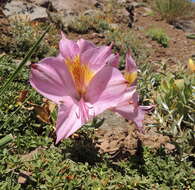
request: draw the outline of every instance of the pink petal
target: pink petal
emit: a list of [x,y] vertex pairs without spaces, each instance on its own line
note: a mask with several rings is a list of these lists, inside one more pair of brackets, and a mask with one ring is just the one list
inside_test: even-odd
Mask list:
[[81,61],[81,63],[86,64],[90,67],[89,68],[96,72],[100,70],[107,62],[107,58],[112,54],[111,47],[112,46],[102,46],[98,48],[91,48],[83,52],[84,53],[80,55]]
[[72,59],[79,54],[79,48],[76,42],[72,40],[68,40],[63,34],[62,37],[62,38],[59,43],[60,54],[66,59]]
[[126,89],[126,90],[121,97],[120,100],[119,104],[117,104],[117,107],[123,106],[129,104],[130,102],[136,104],[137,104],[138,100],[137,102],[138,94],[136,92],[136,86],[133,86]]
[[153,106],[138,106],[138,99],[139,101],[138,92],[137,94],[134,90],[132,95],[129,91],[135,89],[135,87],[132,87],[128,89],[125,96],[117,106],[111,110],[118,113],[126,119],[134,122],[137,127],[140,131],[143,131],[143,122],[145,114],[153,108]]
[[134,122],[138,129],[141,131],[143,130],[143,124],[144,116],[146,112],[139,106],[138,107],[132,104],[133,105],[128,105],[115,108],[114,111],[118,113],[126,119]]
[[65,138],[67,138],[71,135],[83,125],[82,120],[82,119],[79,115],[79,108],[77,104],[73,103],[69,104],[63,104],[59,106],[58,111],[58,116],[56,130],[57,139],[56,140],[56,144],[61,140]]
[[126,72],[130,73],[135,72],[137,71],[137,67],[135,62],[131,55],[129,54],[127,54],[126,57],[126,63],[125,68]]
[[79,46],[79,53],[81,54],[88,50],[92,48],[96,48],[95,44],[92,43],[92,42],[82,39],[81,39],[77,41],[77,45]]
[[109,65],[117,68],[119,65],[119,54],[114,55],[116,54],[112,54],[108,57],[107,62],[108,66]]
[[56,143],[65,138],[67,138],[71,135],[81,127],[93,117],[93,115],[91,115],[89,103],[85,102],[82,98],[79,102],[72,99],[67,97],[67,99],[62,103],[64,104],[59,105],[58,116],[56,130],[57,138]]
[[30,83],[32,86],[34,88],[41,94],[51,100],[58,104],[59,102],[63,100],[65,96],[71,96],[75,98],[78,96],[72,79],[70,74],[65,64],[59,58],[53,57],[49,57],[51,58],[47,58],[43,59],[41,62],[32,65],[31,70]]
[[101,113],[108,108],[116,106],[119,103],[123,93],[124,93],[127,87],[125,80],[119,70],[113,67],[109,66],[106,66],[96,74],[90,83],[87,89],[87,94],[86,92],[85,100],[89,102],[93,105],[95,113],[95,115],[97,115]]

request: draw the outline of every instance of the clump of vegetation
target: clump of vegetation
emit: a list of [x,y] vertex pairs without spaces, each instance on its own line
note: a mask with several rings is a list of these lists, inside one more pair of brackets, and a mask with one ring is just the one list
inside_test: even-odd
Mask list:
[[105,20],[103,15],[101,14],[98,14],[94,15],[82,15],[80,16],[69,24],[68,26],[68,30],[71,31],[78,33],[84,34],[90,32],[88,31],[100,32],[104,32],[105,30],[109,30],[109,25],[107,21]]
[[[75,136],[61,142],[58,146],[54,145],[54,133],[53,124],[41,121],[36,117],[35,110],[30,108],[36,104],[39,105],[42,103],[42,97],[31,88],[28,88],[28,68],[24,66],[21,74],[13,81],[7,89],[4,96],[0,96],[0,139],[11,132],[14,137],[14,141],[0,149],[0,188],[5,189],[20,189],[24,188],[29,190],[34,189],[114,189],[141,189],[146,190],[155,188],[164,190],[169,188],[176,189],[176,188],[195,189],[195,184],[193,178],[193,168],[190,162],[183,161],[179,161],[171,155],[165,153],[163,148],[154,153],[145,147],[139,154],[130,157],[126,160],[114,161],[107,155],[100,155],[92,143],[93,135],[92,125],[81,129]],[[8,77],[9,73],[14,71],[16,67],[9,56],[5,56],[0,59],[0,86],[2,86],[4,80]],[[28,101],[23,102],[21,106],[17,104],[19,92],[24,89],[28,91]]]
[[155,10],[160,14],[162,18],[166,20],[167,22],[172,23],[177,19],[179,18],[186,17],[186,15],[190,15],[191,13],[191,1],[189,0],[155,0],[154,3]]
[[159,28],[150,28],[147,32],[147,37],[148,35],[151,39],[156,41],[164,47],[166,47],[164,48],[168,47],[169,43],[169,38],[166,33],[165,33],[163,29]]
[[163,79],[159,88],[157,98],[158,107],[157,112],[157,116],[161,125],[163,132],[168,134],[175,139],[177,146],[181,154],[186,153],[189,155],[195,153],[195,133],[194,135],[195,113],[194,109],[195,107],[195,98],[194,93],[195,81],[193,75],[175,76],[173,74],[169,74],[166,79]]
[[138,63],[142,61],[147,57],[150,52],[150,50],[149,49],[145,49],[142,42],[132,30],[128,29],[127,28],[125,32],[124,30],[119,28],[120,29],[111,30],[107,32],[105,36],[106,38],[106,42],[109,43],[113,43],[113,48],[121,55],[120,58],[121,58],[120,63],[120,67],[123,68],[124,68],[125,62],[125,57],[127,52],[131,51],[132,54],[136,59]]
[[[13,57],[18,58],[23,58],[28,50],[32,47],[34,43],[44,30],[45,30],[46,26],[47,25],[36,22],[30,22],[27,18],[19,17],[15,17],[17,18],[11,20],[10,23],[10,28],[9,33],[8,35],[2,36],[2,40],[0,43],[2,47],[0,48],[5,52],[11,54],[12,54]],[[39,51],[37,51],[32,55],[33,61],[37,61],[48,55],[53,55],[57,52],[55,47],[57,43],[57,39],[54,34],[57,33],[56,29],[53,27],[47,35],[48,36],[45,41],[44,39],[38,47]]]
[[[156,105],[155,110],[153,116],[154,121],[148,126],[156,127],[159,132],[163,134],[168,135],[172,141],[175,145],[179,154],[180,159],[189,158],[194,160],[195,146],[195,133],[194,135],[195,113],[194,109],[195,107],[195,85],[194,74],[187,73],[186,69],[181,69],[181,65],[176,68],[174,73],[168,68],[166,64],[161,64],[157,63],[149,64],[145,63],[140,65],[141,72],[139,77],[138,88],[142,104],[152,104]],[[157,66],[159,70],[163,70],[166,74],[161,73],[155,71]]]
[[188,34],[185,36],[189,39],[195,39],[195,34],[194,33],[192,34]]

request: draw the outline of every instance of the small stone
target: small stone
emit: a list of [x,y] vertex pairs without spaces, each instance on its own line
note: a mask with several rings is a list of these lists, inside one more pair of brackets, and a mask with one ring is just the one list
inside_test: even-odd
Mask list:
[[22,171],[19,173],[18,182],[20,184],[26,184],[28,180],[30,175],[31,175],[31,173],[26,171]]
[[4,9],[3,12],[7,17],[14,17],[19,15],[23,16],[24,15],[28,17],[30,21],[42,19],[48,18],[46,17],[48,16],[45,8],[34,5],[29,3],[25,3],[20,1],[11,1],[11,2],[6,4]]
[[134,2],[130,3],[130,6],[133,6],[134,8],[138,8],[144,5],[142,4],[137,2]]
[[109,27],[114,30],[115,30],[119,29],[119,25],[115,23],[111,23],[110,25],[109,23]]
[[96,10],[92,9],[90,9],[88,10],[84,12],[83,11],[83,15],[88,16],[93,16],[99,14],[100,14],[100,12]]
[[180,20],[176,21],[172,24],[176,27],[175,28],[183,30],[185,32],[193,32],[191,33],[195,32],[195,21],[193,20]]
[[175,145],[168,143],[166,144],[165,145],[165,149],[169,150],[167,151],[171,151],[175,150],[176,146],[175,148]]

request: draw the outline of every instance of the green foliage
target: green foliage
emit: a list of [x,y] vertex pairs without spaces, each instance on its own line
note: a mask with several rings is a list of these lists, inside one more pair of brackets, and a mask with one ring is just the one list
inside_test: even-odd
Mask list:
[[137,89],[140,95],[140,100],[141,104],[147,105],[154,104],[153,99],[154,94],[155,92],[158,88],[160,84],[160,82],[162,78],[161,74],[155,71],[155,67],[159,67],[160,66],[154,63],[150,64],[148,62],[144,62],[140,65],[139,69],[142,71],[139,73],[138,84],[138,89]]
[[132,54],[136,59],[139,62],[143,61],[148,55],[149,53],[149,49],[145,49],[142,42],[138,38],[136,34],[132,31],[130,29],[126,29],[125,31],[122,29],[114,29],[116,30],[111,30],[106,33],[106,39],[107,43],[113,43],[113,46],[114,50],[120,54],[120,68],[124,68],[125,64],[125,57],[127,52],[131,51]]
[[10,134],[8,135],[7,135],[4,137],[0,139],[0,147],[4,146],[9,143],[13,140],[13,136]]
[[[28,86],[28,67],[24,66],[21,73],[17,78],[16,77],[6,91],[6,95],[0,98],[0,138],[10,133],[15,137],[12,143],[7,144],[4,149],[0,149],[0,189],[14,190],[25,189],[29,190],[38,189],[56,190],[67,189],[111,189],[115,190],[120,189],[140,190],[157,189],[193,189],[195,186],[193,176],[193,169],[190,162],[178,162],[173,156],[165,154],[163,149],[156,153],[152,153],[148,149],[144,148],[143,152],[126,160],[113,162],[111,158],[107,155],[99,155],[92,142],[93,136],[93,131],[90,125],[83,128],[77,133],[78,137],[74,139],[70,138],[64,141],[58,145],[54,145],[53,124],[46,124],[38,120],[35,116],[34,112],[27,109],[29,106],[27,102],[22,105],[19,110],[16,102],[19,90],[28,89],[30,97],[28,101],[38,104],[42,103],[42,97],[35,92],[32,88]],[[2,85],[3,81],[16,67],[11,58],[5,55],[0,61],[0,78],[1,76],[0,85]],[[27,181],[23,184],[18,183],[19,176],[26,174]],[[3,123],[10,118],[6,125]]]
[[46,35],[50,28],[49,26],[45,31],[37,40],[32,46],[29,50],[24,58],[20,63],[18,66],[8,79],[2,88],[0,88],[0,96],[1,96],[10,83],[10,81],[11,83],[14,79],[22,69],[22,68],[31,57],[36,50],[39,45],[43,39],[45,35]]
[[[161,190],[176,189],[195,189],[194,167],[189,161],[192,157],[179,161],[175,155],[167,154],[162,148],[155,153],[152,152],[145,147],[134,156],[129,156],[127,160],[114,161],[107,155],[100,155],[94,146],[93,141],[93,135],[94,125],[98,126],[101,121],[95,121],[80,129],[74,137],[65,140],[55,146],[55,135],[54,130],[55,122],[45,123],[37,119],[35,111],[31,109],[34,104],[41,105],[43,102],[42,97],[29,86],[29,68],[25,65],[21,69],[20,74],[13,80],[0,98],[0,139],[5,136],[11,133],[14,137],[13,141],[0,149],[0,190],[39,189],[51,190],[72,189],[86,189],[101,190],[105,189],[144,190],[157,189]],[[164,82],[161,82],[166,76],[155,71],[154,66],[143,61],[146,58],[148,51],[144,49],[142,43],[130,29],[124,31],[123,28],[119,29],[110,29],[103,23],[101,26],[97,25],[99,32],[104,32],[106,43],[114,42],[113,46],[123,57],[121,63],[124,67],[124,58],[127,51],[131,49],[134,56],[138,61],[143,63],[139,67],[141,71],[139,74],[139,91],[141,95],[141,101],[145,104],[151,103],[151,98],[155,91],[158,95],[158,102],[155,115],[159,118],[159,122],[166,133],[173,137],[178,146],[184,146],[188,148],[189,152],[193,152],[192,146],[194,141],[187,133],[191,134],[194,115],[193,100],[193,92],[194,81],[192,75],[183,77],[183,73],[180,73],[176,76],[171,75],[166,81],[168,88],[164,90]],[[2,56],[0,59],[0,89],[3,85],[5,80],[9,77],[10,73],[14,72],[18,65],[14,62],[11,56]],[[23,48],[15,44],[17,47],[8,46],[7,53],[11,53],[15,57],[26,55],[24,49],[21,54],[16,53]],[[20,106],[17,102],[20,90],[28,90],[28,94],[26,99]],[[51,53],[50,51],[40,50],[40,57],[38,52],[32,56],[34,60],[41,58]],[[172,129],[178,119],[181,125],[175,136]],[[18,182],[19,176],[26,174],[26,181],[23,185]],[[22,39],[16,39],[20,42],[24,39],[28,41],[29,37],[23,38],[27,34],[16,31]],[[57,38],[57,35],[51,31],[49,35],[54,42]],[[41,44],[48,46],[52,44],[48,39]],[[165,102],[169,110],[164,109]],[[56,118],[55,111],[51,118]],[[42,33],[43,27],[36,35]],[[172,116],[168,115],[173,108]],[[186,153],[186,149],[179,148]],[[24,31],[25,27],[19,29]],[[181,79],[185,82],[175,80]],[[176,88],[174,93],[172,88]]]
[[195,154],[195,136],[194,132],[195,128],[195,90],[194,92],[195,82],[193,75],[182,76],[184,77],[171,75],[170,75],[163,79],[159,88],[157,97],[158,107],[157,115],[159,119],[161,127],[163,128],[163,132],[165,132],[172,136],[177,144],[180,152],[182,153]]
[[195,39],[195,34],[194,33],[192,34],[188,34],[187,33],[186,38],[191,39]]
[[[138,89],[140,96],[140,100],[143,104],[147,105],[152,104],[156,105],[155,108],[154,114],[152,114],[154,122],[149,125],[152,127],[158,127],[157,130],[162,133],[168,135],[176,146],[181,159],[185,158],[194,157],[195,149],[195,138],[194,134],[195,126],[195,90],[194,92],[195,84],[194,75],[187,73],[185,69],[181,69],[181,66],[178,66],[178,71],[176,70],[173,74],[166,65],[166,63],[162,64],[156,63],[150,64],[147,63],[140,65],[141,73],[140,71],[138,82]],[[161,73],[162,70],[167,74]],[[158,71],[156,71],[158,67]]]
[[[21,18],[20,17],[10,21],[11,24],[9,34],[0,36],[2,40],[1,40],[0,44],[3,51],[9,54],[12,54],[16,59],[25,57],[27,51],[33,46],[36,41],[46,29],[46,24],[30,23],[27,19]],[[55,39],[53,34],[57,33],[56,32],[56,30],[53,26],[52,29],[47,35],[46,39],[41,42],[38,46],[38,51],[34,52],[32,56],[32,61],[37,61],[48,55],[53,55],[57,52],[54,46],[57,44],[57,40],[56,36]]]
[[163,19],[166,19],[167,22],[172,23],[177,19],[185,16],[190,14],[191,12],[191,1],[189,0],[153,0],[155,1],[154,6],[156,11],[160,14]]
[[163,29],[159,28],[150,28],[147,32],[147,37],[148,35],[151,39],[156,41],[164,47],[166,48],[167,46],[168,48],[169,38],[166,33],[165,33]]
[[[157,188],[158,189],[176,189],[193,188],[195,187],[192,170],[189,164],[182,162],[177,163],[172,156],[164,156],[160,154],[154,154],[145,149],[144,152],[143,163],[139,163],[140,158],[134,157],[126,161],[112,163],[109,157],[105,157],[99,162],[95,162],[93,165],[86,162],[80,162],[73,160],[71,152],[64,152],[65,148],[71,148],[72,152],[76,151],[74,148],[74,142],[72,143],[61,144],[58,148],[53,146],[46,150],[44,148],[40,149],[30,157],[12,155],[9,150],[0,151],[0,166],[1,164],[0,173],[0,187],[6,189],[19,189],[24,188],[29,190],[34,189],[46,189],[50,190],[57,189],[103,189],[131,189],[129,190],[140,189],[145,190]],[[29,177],[26,184],[18,184],[17,181],[19,174],[25,171],[29,173]]]
[[94,15],[82,15],[78,17],[78,18],[68,25],[69,32],[70,31],[72,31],[78,33],[84,34],[90,32],[88,31],[100,32],[104,32],[105,30],[109,30],[109,25],[101,14],[98,14]]

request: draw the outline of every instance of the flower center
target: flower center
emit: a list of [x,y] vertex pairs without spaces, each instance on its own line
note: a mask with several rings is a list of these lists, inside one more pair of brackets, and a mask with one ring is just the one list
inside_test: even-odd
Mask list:
[[78,56],[74,56],[76,57],[72,60],[73,59],[67,59],[65,62],[68,67],[69,71],[70,72],[72,77],[75,84],[75,86],[78,92],[81,96],[85,94],[86,93],[86,89],[88,85],[92,78],[93,78],[94,74],[86,64],[82,64],[80,61],[80,57]]
[[137,72],[135,71],[136,72],[132,72],[130,73],[126,72],[124,75],[124,77],[128,82],[128,83],[130,87],[132,83],[136,80],[137,76]]

